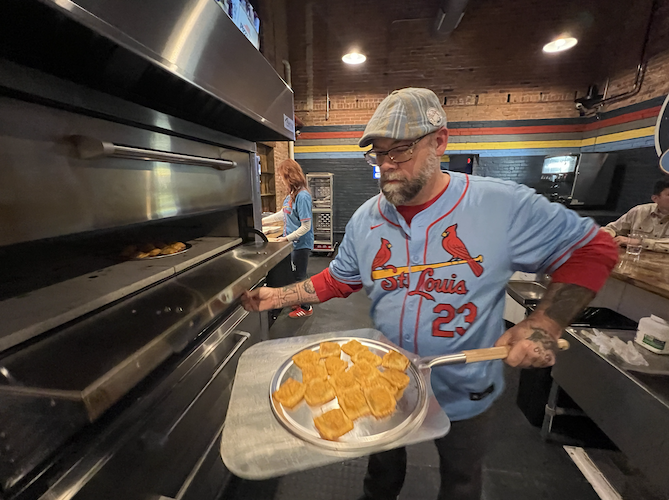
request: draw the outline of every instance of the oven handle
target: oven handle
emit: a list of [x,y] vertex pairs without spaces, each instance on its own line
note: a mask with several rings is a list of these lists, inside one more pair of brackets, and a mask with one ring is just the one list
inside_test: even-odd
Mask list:
[[188,491],[207,458],[208,458],[214,446],[220,441],[225,423],[225,421],[218,430],[206,450],[198,460],[178,491],[175,497],[158,496],[158,500],[182,500]]
[[85,136],[73,136],[72,138],[77,148],[80,159],[92,159],[104,157],[113,157],[147,161],[157,161],[190,165],[210,167],[219,170],[225,170],[233,168],[237,166],[236,162],[228,160],[182,154],[149,149],[139,148],[119,145],[112,143]]
[[246,341],[251,337],[250,333],[238,330],[234,330],[229,334],[236,335],[241,337],[225,358],[219,364],[212,375],[209,380],[193,399],[181,414],[172,423],[162,437],[161,441],[167,440],[171,434],[182,420],[191,408],[195,405],[198,400],[213,382]]

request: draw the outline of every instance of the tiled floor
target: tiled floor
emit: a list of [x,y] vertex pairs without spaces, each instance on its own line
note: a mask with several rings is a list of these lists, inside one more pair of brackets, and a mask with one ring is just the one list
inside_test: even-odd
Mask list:
[[[515,403],[519,372],[509,368],[507,372],[507,389],[494,408],[492,439],[484,466],[484,500],[599,500],[597,495],[560,445],[542,442],[538,429],[529,424]],[[362,493],[362,481],[365,473],[366,459],[362,458],[266,481],[235,480],[225,498],[235,500],[247,499],[260,500],[294,500],[298,499],[321,500],[357,499]],[[363,291],[344,299],[337,299],[315,306],[315,313],[307,319],[289,319],[284,311],[271,328],[272,338],[360,328],[372,326],[368,313],[370,303]],[[432,442],[409,447],[407,478],[399,500],[427,500],[436,498],[439,485],[438,458]],[[310,274],[314,274],[324,268],[330,260],[324,257],[311,257],[309,267]]]

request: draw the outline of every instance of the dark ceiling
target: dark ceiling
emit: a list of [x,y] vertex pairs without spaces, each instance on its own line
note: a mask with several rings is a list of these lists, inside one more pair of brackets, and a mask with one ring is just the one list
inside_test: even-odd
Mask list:
[[[590,83],[604,85],[607,78],[627,70],[633,71],[639,60],[653,0],[469,0],[460,25],[450,36],[435,35],[434,26],[440,4],[438,0],[322,0],[313,2],[313,92],[347,93],[375,92],[381,86],[390,89],[420,83],[458,93],[487,92],[497,89],[572,89],[583,94]],[[293,67],[293,85],[298,96],[305,88],[307,77],[307,35],[306,22],[307,2],[287,0],[290,60]],[[577,37],[579,44],[568,52],[550,55],[541,52],[544,44],[564,33]],[[340,57],[354,45],[369,57],[365,64],[357,68],[345,67]],[[658,15],[653,23],[656,32],[663,21]],[[659,48],[651,42],[650,55]],[[668,10],[661,6],[661,13],[665,18]],[[658,0],[661,5],[669,4],[669,0]]]

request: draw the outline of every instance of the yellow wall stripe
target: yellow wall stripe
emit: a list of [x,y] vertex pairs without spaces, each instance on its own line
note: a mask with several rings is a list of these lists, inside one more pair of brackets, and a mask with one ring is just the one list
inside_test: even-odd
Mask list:
[[643,128],[629,131],[616,133],[600,136],[596,138],[596,144],[612,142],[629,139],[633,139],[643,137],[654,135],[655,131],[655,126],[651,126]]

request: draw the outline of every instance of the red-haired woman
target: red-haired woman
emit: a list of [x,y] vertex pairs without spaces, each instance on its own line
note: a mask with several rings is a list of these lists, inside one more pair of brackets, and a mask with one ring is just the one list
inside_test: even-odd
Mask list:
[[[312,198],[307,186],[306,178],[299,164],[294,160],[289,159],[282,162],[276,171],[290,191],[284,201],[282,210],[270,216],[263,218],[263,224],[284,221],[284,235],[276,240],[281,241],[290,241],[294,244],[291,256],[293,273],[297,283],[307,279],[307,268],[309,255],[313,248],[314,236],[312,225]],[[289,313],[289,317],[294,318],[306,317],[313,314],[313,307],[309,304],[302,304]]]

